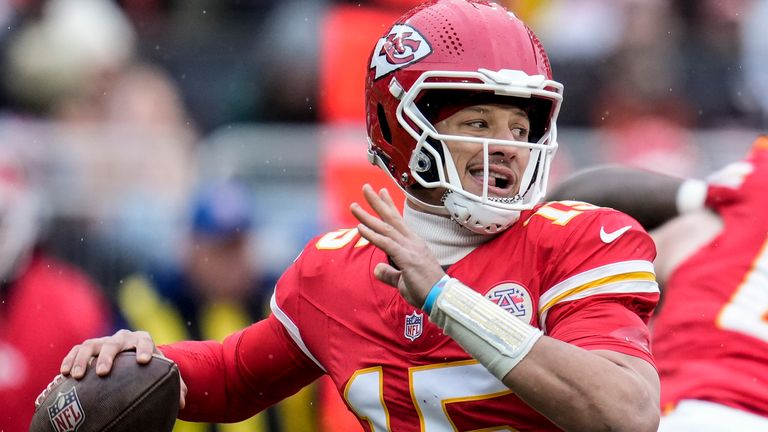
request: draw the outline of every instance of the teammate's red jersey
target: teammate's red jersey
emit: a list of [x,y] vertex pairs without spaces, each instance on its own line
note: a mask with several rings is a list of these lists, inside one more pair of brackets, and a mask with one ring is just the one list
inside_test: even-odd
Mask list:
[[71,347],[85,339],[102,335],[112,328],[109,306],[98,287],[85,275],[78,270],[59,261],[36,255],[22,274],[15,282],[1,288],[0,303],[0,431],[16,432],[28,430],[35,407],[35,399],[59,371],[61,361]]
[[657,357],[662,385],[662,407],[669,409],[682,399],[706,400],[746,410],[768,417],[768,216],[768,137],[763,137],[755,143],[748,158],[724,169],[711,178],[707,204],[714,207],[724,222],[724,228],[717,237],[679,265],[665,287],[664,304],[654,323],[654,353]]
[[[244,411],[226,414],[234,417],[259,408],[264,399],[279,397],[273,388],[289,393],[302,383],[327,372],[366,431],[557,430],[555,426],[518,399],[513,393],[427,319],[425,313],[407,303],[395,289],[374,279],[373,268],[387,259],[384,253],[364,240],[355,230],[340,230],[312,241],[278,283],[273,301],[273,316],[229,338],[222,346],[186,344],[161,347],[165,353],[177,361],[190,390],[189,406],[182,415],[192,419],[221,414],[224,409]],[[605,349],[640,357],[652,363],[646,322],[659,297],[651,262],[656,254],[653,243],[637,222],[622,213],[581,203],[554,202],[523,213],[520,221],[448,268],[447,273],[490,298],[506,310],[534,326],[544,329],[547,335],[590,350]],[[226,407],[219,399],[229,397]]]

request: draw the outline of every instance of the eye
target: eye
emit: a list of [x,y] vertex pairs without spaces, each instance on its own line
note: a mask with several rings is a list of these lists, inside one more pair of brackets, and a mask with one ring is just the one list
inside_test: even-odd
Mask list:
[[488,123],[484,120],[476,119],[478,120],[473,120],[465,122],[464,125],[471,128],[476,129],[488,128]]
[[514,127],[511,129],[513,136],[514,136],[516,140],[523,141],[528,141],[529,135],[529,131],[527,128],[521,127]]

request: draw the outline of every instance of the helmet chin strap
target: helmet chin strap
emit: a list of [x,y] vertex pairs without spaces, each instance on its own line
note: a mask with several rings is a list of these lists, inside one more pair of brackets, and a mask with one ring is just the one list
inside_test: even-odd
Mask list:
[[507,210],[495,208],[491,208],[480,203],[472,200],[460,194],[447,191],[443,198],[443,203],[445,208],[449,213],[451,218],[462,226],[471,231],[479,234],[494,235],[504,230],[518,220],[521,212],[517,210]]
[[435,205],[427,203],[422,200],[418,198],[412,193],[406,191],[407,201],[411,204],[417,209],[429,213],[442,216],[450,216],[450,214],[446,208],[442,205]]
[[[493,208],[471,199],[459,193],[448,191],[442,197],[443,204],[451,218],[465,228],[475,233],[487,235],[494,235],[506,229],[519,219],[520,211]],[[451,157],[445,156],[445,166],[449,183],[463,190],[461,179]],[[534,163],[529,163],[523,176],[522,183],[526,185],[530,184]],[[440,142],[444,150],[443,154],[450,156],[450,152],[442,139]],[[487,168],[485,181],[487,182]],[[520,199],[518,194],[515,199]]]

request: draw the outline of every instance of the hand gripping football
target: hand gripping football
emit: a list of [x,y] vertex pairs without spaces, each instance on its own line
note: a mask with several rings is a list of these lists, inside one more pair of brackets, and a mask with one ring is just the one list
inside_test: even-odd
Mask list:
[[84,377],[79,380],[59,375],[38,398],[29,431],[34,432],[125,432],[131,431],[164,432],[172,430],[179,408],[180,379],[177,366],[170,360],[155,355],[147,365],[137,364],[135,352],[121,352],[115,359],[110,374],[104,377],[97,376],[92,363],[87,369]]

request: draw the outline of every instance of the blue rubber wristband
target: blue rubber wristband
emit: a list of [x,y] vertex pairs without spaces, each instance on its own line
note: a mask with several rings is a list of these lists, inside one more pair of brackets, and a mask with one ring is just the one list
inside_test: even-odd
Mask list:
[[445,285],[450,278],[447,274],[446,274],[432,286],[425,300],[424,304],[422,308],[427,314],[431,314],[431,311],[435,301],[442,291]]

